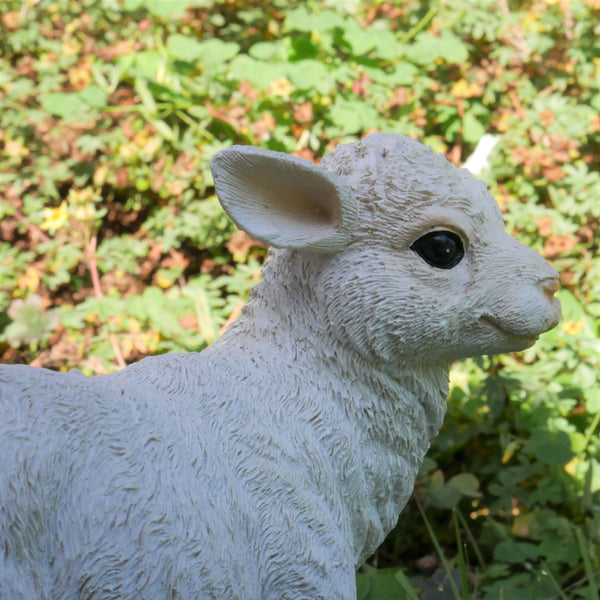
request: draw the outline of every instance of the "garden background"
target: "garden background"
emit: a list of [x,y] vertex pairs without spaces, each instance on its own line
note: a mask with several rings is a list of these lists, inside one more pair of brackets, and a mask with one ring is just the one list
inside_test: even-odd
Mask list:
[[501,205],[509,231],[550,260],[561,273],[563,323],[525,353],[459,362],[453,368],[447,421],[424,465],[413,496],[395,531],[358,578],[360,599],[470,598],[523,600],[600,598],[600,341],[600,263],[597,259],[600,201],[600,0],[441,0],[437,2],[357,0],[4,0],[0,27],[0,361],[104,374],[152,353],[199,350],[215,339],[239,312],[259,276],[266,249],[232,227],[215,198],[208,162],[214,152],[233,143],[252,144],[316,161],[335,146],[376,130],[413,136],[460,165],[486,131],[499,136],[484,177]]

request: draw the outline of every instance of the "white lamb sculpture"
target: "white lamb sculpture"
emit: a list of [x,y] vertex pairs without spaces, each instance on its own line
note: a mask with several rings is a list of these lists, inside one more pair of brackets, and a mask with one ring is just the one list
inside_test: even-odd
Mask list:
[[556,272],[543,258],[505,234],[501,212],[484,185],[417,142],[399,135],[374,134],[359,142],[339,147],[318,166],[293,156],[238,145],[217,153],[212,162],[217,194],[237,226],[274,247],[244,313],[219,341],[200,353],[166,355],[146,359],[115,374],[93,377],[18,366],[0,367],[0,598],[4,600],[284,600],[354,600],[356,568],[371,555],[394,525],[410,494],[421,462],[444,417],[449,363],[462,357],[524,349],[560,320]]

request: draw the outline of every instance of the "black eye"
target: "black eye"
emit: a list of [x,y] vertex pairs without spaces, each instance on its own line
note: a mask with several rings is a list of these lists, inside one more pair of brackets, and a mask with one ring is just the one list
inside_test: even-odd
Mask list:
[[464,255],[464,248],[460,237],[455,233],[448,231],[432,231],[419,238],[412,244],[411,249],[414,251],[430,265],[437,268],[444,269],[449,269],[454,267],[460,262]]

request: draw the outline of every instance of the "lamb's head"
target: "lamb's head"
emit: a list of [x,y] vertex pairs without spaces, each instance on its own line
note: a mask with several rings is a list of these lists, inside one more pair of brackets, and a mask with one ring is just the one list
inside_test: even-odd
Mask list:
[[369,359],[387,363],[446,362],[462,357],[524,349],[532,344],[541,333],[557,325],[561,308],[554,295],[559,285],[556,271],[540,256],[505,233],[501,211],[484,184],[414,140],[393,134],[374,134],[354,144],[339,147],[322,161],[321,167],[285,154],[238,146],[217,153],[212,162],[218,196],[231,218],[252,236],[274,246],[288,249],[282,260],[302,261],[303,284],[311,286],[334,334]]

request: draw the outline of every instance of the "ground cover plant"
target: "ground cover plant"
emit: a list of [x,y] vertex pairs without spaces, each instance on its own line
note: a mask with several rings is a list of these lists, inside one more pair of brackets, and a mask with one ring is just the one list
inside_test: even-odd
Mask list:
[[337,0],[298,2],[287,0],[5,0],[0,21],[0,360],[62,369],[79,368],[89,374],[105,373],[155,352],[202,350],[236,317],[259,276],[266,249],[232,227],[215,198],[207,162],[215,151],[232,143],[248,143],[317,160],[332,147],[376,130],[412,135],[460,165],[486,131],[500,139],[484,175],[514,235],[547,257],[561,273],[564,322],[526,353],[464,361],[453,366],[447,422],[433,446],[399,526],[357,578],[360,599],[420,598],[596,599],[600,597],[600,264],[597,260],[600,207],[600,5],[598,0],[543,0],[527,2],[448,0],[438,2]]

